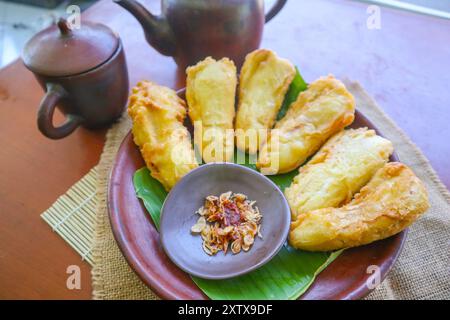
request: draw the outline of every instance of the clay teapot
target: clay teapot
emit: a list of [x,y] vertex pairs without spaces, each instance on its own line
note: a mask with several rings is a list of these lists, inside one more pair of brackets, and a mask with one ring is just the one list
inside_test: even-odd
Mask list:
[[161,14],[157,16],[150,12],[136,0],[114,0],[120,5],[131,13],[140,23],[144,31],[147,42],[163,55],[172,56],[180,67],[184,68],[189,65],[193,65],[207,56],[211,56],[217,59],[227,56],[234,61],[239,67],[242,63],[246,54],[258,48],[260,44],[263,31],[264,23],[272,19],[284,6],[287,0],[277,0],[267,14],[264,13],[264,0],[161,0]]

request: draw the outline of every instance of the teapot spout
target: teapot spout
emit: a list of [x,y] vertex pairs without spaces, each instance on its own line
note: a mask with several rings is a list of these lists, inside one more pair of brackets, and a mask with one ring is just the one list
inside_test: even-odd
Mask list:
[[159,52],[164,55],[173,56],[176,50],[175,41],[172,31],[167,21],[163,15],[157,16],[154,15],[142,6],[141,4],[134,0],[113,0],[118,4],[128,11],[138,20],[144,31],[147,42]]

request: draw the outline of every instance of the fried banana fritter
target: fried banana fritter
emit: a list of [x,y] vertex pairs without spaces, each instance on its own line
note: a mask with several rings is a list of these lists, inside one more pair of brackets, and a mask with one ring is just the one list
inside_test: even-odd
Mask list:
[[169,191],[178,181],[182,177],[191,170],[198,166],[196,162],[188,130],[183,126],[183,122],[186,116],[186,109],[184,101],[177,96],[176,92],[166,87],[160,86],[148,81],[143,81],[138,83],[136,87],[132,89],[128,108],[128,112],[133,122],[132,131],[135,143],[139,147],[146,164],[154,178],[161,182],[165,189]]
[[371,180],[350,203],[340,208],[327,208],[315,210],[299,216],[291,225],[289,241],[292,246],[299,249],[311,251],[328,251],[363,245],[395,235],[405,229],[429,208],[427,192],[423,184],[406,165],[396,162],[386,164],[383,168],[379,169]]
[[276,117],[282,105],[286,93],[295,75],[296,71],[292,63],[287,60],[279,58],[275,53],[269,50],[259,49],[247,55],[240,74],[239,101],[235,125],[236,133],[236,144],[239,149],[251,153],[256,153],[261,142],[267,134],[267,130],[271,129],[275,122]]
[[285,116],[277,122],[266,143],[262,146],[257,165],[263,174],[274,174],[285,173],[293,170],[305,162],[308,157],[316,152],[327,139],[354,121],[355,100],[343,83],[332,76],[328,76],[319,79],[309,85],[307,90],[301,93],[297,99],[289,108]]
[[365,128],[344,130],[330,138],[327,142],[306,165],[300,168],[299,173],[294,179],[291,185],[285,191],[285,195],[289,203],[293,220],[299,215],[317,209],[329,207],[337,207],[350,201],[355,193],[359,191],[372,177],[376,171],[385,165],[393,151],[393,146],[391,142],[377,135],[374,130],[369,130]]
[[222,162],[231,161],[234,153],[234,139],[233,124],[235,113],[235,103],[237,80],[237,75],[236,68],[233,62],[227,58],[217,61],[209,57],[194,66],[187,68],[187,81],[186,96],[189,108],[189,115],[194,127],[194,142],[200,152],[201,150],[203,159],[206,163],[213,162]]

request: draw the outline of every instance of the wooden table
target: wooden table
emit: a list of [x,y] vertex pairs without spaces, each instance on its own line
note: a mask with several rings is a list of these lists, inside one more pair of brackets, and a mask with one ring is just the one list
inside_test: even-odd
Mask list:
[[[450,150],[450,21],[381,8],[381,30],[369,30],[366,26],[368,4],[350,1],[338,0],[296,1],[291,0],[281,14],[267,25],[262,46],[272,49],[295,63],[309,82],[328,73],[360,81],[384,109],[424,152],[446,185],[450,188],[450,171],[448,167]],[[0,298],[53,299],[89,299],[91,295],[90,267],[60,238],[46,224],[39,215],[98,162],[102,150],[106,130],[94,131],[79,129],[67,139],[53,141],[45,138],[38,132],[36,124],[36,110],[43,93],[32,75],[17,61],[0,71],[0,294]],[[184,71],[178,70],[171,59],[160,55],[147,45],[137,22],[125,11],[110,1],[101,1],[86,12],[84,18],[105,23],[118,32],[123,40],[127,56],[131,85],[142,79],[149,79],[174,88],[184,86]],[[70,265],[80,265],[82,273],[82,290],[67,290],[66,285],[66,268]],[[157,10],[160,1],[147,1],[147,7]]]

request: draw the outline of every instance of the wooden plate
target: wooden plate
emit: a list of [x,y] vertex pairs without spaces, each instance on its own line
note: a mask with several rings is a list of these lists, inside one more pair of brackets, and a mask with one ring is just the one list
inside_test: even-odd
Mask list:
[[[156,294],[165,299],[209,299],[194,283],[189,275],[180,270],[167,256],[162,249],[159,235],[143,205],[135,194],[132,179],[136,170],[144,166],[144,162],[138,149],[134,144],[130,133],[126,136],[119,149],[111,174],[108,191],[108,201],[109,215],[113,232],[117,242],[129,264],[138,275]],[[360,299],[371,291],[367,285],[367,280],[374,274],[370,266],[379,266],[380,280],[384,279],[396,260],[402,248],[406,235],[405,231],[390,238],[364,246],[347,250],[341,255],[320,274],[309,289],[300,299]],[[357,111],[352,128],[366,127],[377,130],[370,121]],[[398,161],[398,157],[394,154],[390,161]]]

